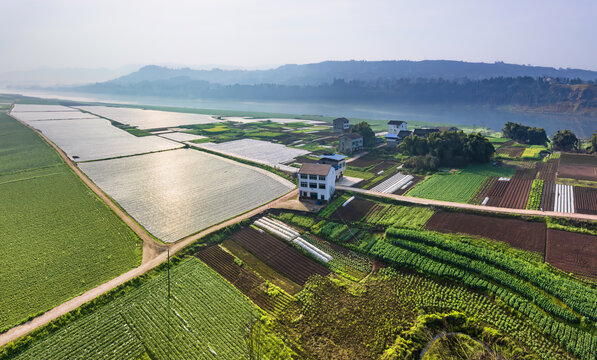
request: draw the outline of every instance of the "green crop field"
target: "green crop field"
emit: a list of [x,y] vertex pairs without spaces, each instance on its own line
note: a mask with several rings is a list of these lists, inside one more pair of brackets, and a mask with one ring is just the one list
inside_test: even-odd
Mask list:
[[465,203],[469,201],[476,191],[483,183],[486,177],[490,176],[505,177],[510,177],[514,174],[515,170],[511,168],[494,166],[490,164],[484,164],[480,165],[472,165],[465,168],[454,174],[448,173],[438,173],[428,178],[410,190],[406,195],[410,196],[438,200]]
[[419,229],[424,226],[434,213],[434,211],[427,207],[406,206],[385,204],[377,204],[364,220],[365,222],[376,225],[412,228]]
[[0,112],[0,175],[13,172],[45,166],[59,163],[61,161],[58,155],[41,137],[5,113]]
[[173,267],[170,272],[172,300],[167,300],[167,272],[162,271],[152,278],[129,290],[91,312],[82,316],[45,337],[40,338],[13,359],[148,359],[248,359],[245,341],[248,327],[260,314],[257,308],[228,282],[196,258],[190,258]]
[[85,185],[34,132],[10,118],[1,116],[0,126],[24,143],[20,144],[10,138],[0,141],[0,163],[4,170],[8,170],[7,163],[12,172],[0,174],[0,240],[3,245],[0,260],[0,332],[25,320],[29,317],[45,311],[138,265],[141,259],[142,246],[137,236],[98,198]]
[[482,184],[486,177],[481,175],[471,174],[437,174],[428,178],[416,186],[407,193],[408,196],[445,201],[465,203],[471,198],[477,189]]

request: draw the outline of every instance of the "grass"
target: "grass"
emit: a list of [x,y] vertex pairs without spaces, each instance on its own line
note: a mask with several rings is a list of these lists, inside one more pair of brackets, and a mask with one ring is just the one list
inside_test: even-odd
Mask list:
[[542,146],[532,146],[526,148],[521,156],[521,159],[526,160],[540,160],[541,158],[540,153],[543,151],[547,151],[547,148],[546,148]]
[[4,114],[0,114],[0,168],[0,230],[0,243],[5,244],[0,259],[0,332],[20,323],[94,287],[138,265],[141,259],[142,246],[137,236],[97,197],[86,186],[42,139],[30,129]]
[[409,196],[445,201],[467,203],[475,193],[478,187],[482,185],[486,177],[482,175],[467,173],[462,174],[451,174],[447,175],[439,174],[433,175],[417,185],[406,194]]
[[344,171],[344,176],[359,178],[366,180],[368,180],[374,177],[376,175],[372,173],[360,171],[355,169],[348,165]]
[[92,360],[105,358],[134,359],[144,357],[154,359],[186,359],[193,358],[208,359],[213,358],[238,359],[248,357],[245,339],[248,327],[260,314],[256,307],[228,282],[196,258],[190,258],[173,267],[170,272],[172,299],[167,301],[167,273],[163,270],[156,276],[125,292],[92,312],[77,319],[47,336],[39,339],[13,359],[30,359],[39,358],[50,359],[83,358]]
[[61,159],[55,151],[38,135],[33,131],[6,114],[0,112],[0,175],[8,173],[47,166],[60,163]]
[[123,129],[135,136],[140,137],[148,136],[153,135],[149,132],[141,129],[133,128],[132,128]]

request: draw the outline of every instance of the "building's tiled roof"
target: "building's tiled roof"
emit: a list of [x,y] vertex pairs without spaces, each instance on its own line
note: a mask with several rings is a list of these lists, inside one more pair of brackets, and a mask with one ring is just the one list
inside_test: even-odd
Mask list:
[[337,118],[333,120],[334,122],[339,121],[346,122],[350,121],[346,118],[342,117],[341,118]]
[[331,165],[327,164],[305,163],[303,163],[298,173],[300,174],[315,175],[321,175],[325,176],[329,174],[331,167]]
[[434,132],[438,132],[440,131],[436,128],[423,128],[419,129],[415,129],[414,131],[414,135],[421,136],[426,136]]
[[362,139],[362,136],[360,134],[356,133],[349,133],[342,136],[346,136],[349,137],[349,138],[354,140],[355,139]]
[[404,121],[392,120],[388,122],[388,125],[400,125],[406,122]]
[[328,159],[336,161],[340,161],[346,158],[346,156],[338,154],[326,154],[319,156],[319,158],[326,159]]
[[408,136],[412,135],[412,131],[408,130],[402,130],[400,131],[399,131],[397,135],[399,136],[397,137],[404,138]]

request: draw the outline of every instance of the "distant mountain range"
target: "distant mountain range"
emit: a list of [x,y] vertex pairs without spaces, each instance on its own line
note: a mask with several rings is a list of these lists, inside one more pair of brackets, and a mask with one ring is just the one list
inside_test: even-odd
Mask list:
[[476,80],[500,77],[513,77],[528,76],[532,77],[577,78],[584,81],[597,80],[597,71],[574,69],[567,69],[509,64],[501,62],[491,63],[477,63],[441,60],[427,60],[425,61],[327,61],[319,63],[300,65],[284,65],[274,69],[266,70],[194,70],[189,68],[175,69],[151,65],[143,67],[137,71],[107,82],[116,85],[128,85],[143,82],[151,82],[179,78],[225,85],[233,85],[237,84],[248,85],[268,84],[305,86],[332,83],[335,79],[367,81],[423,78],[428,79],[439,79],[454,80],[465,79]]

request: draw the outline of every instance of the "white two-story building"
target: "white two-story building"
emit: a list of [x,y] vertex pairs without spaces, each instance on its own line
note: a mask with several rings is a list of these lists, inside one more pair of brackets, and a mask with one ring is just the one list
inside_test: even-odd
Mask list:
[[396,134],[396,135],[401,131],[406,131],[407,129],[407,123],[403,121],[402,121],[393,120],[388,122],[388,134]]
[[303,163],[298,173],[299,191],[299,197],[303,199],[311,199],[329,202],[335,190],[335,181],[336,179],[335,170],[330,164]]

